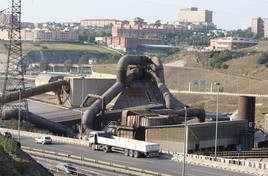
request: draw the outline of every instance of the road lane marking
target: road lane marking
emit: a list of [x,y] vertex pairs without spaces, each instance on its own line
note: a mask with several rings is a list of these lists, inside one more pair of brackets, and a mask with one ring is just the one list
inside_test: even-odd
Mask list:
[[136,166],[136,164],[132,162],[119,160],[114,159],[110,158],[102,158],[109,161],[116,161],[124,164],[125,163],[131,164]]
[[[203,173],[215,176],[215,175],[222,176],[229,176],[227,175],[223,174],[225,175],[218,173],[217,174],[215,169],[215,172],[212,172],[199,169],[189,168],[191,170],[196,172]],[[208,166],[207,168],[209,168]]]

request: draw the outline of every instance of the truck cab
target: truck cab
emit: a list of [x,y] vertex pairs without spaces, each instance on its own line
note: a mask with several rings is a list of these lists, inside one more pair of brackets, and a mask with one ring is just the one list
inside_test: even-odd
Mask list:
[[97,140],[98,137],[103,137],[110,138],[111,136],[111,134],[109,133],[104,132],[106,131],[93,131],[95,132],[90,132],[89,137],[89,143],[92,144],[97,144],[98,143]]

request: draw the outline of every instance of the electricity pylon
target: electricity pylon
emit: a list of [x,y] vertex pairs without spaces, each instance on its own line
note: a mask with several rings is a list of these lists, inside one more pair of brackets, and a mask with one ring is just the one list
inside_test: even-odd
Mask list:
[[[3,96],[4,96],[13,91],[18,91],[20,92],[20,96],[21,98],[25,91],[25,80],[24,76],[25,72],[25,65],[24,60],[22,56],[21,30],[21,0],[12,0],[12,5],[9,11],[12,11],[7,14],[6,14],[8,21],[6,26],[8,30],[9,34],[8,57],[5,64],[5,75],[3,87]],[[24,117],[28,118],[28,105],[27,100],[24,98],[19,100],[19,102],[6,105],[3,106],[7,108],[8,109],[18,109],[27,114],[24,114]]]

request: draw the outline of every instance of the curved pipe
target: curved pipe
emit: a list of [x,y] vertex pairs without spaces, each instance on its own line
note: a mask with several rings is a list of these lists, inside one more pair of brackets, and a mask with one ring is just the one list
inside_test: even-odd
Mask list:
[[[25,116],[26,112],[25,111],[21,111],[22,119],[23,119],[37,126],[38,127],[49,130],[56,134],[70,137],[74,137],[76,136],[72,129],[65,126],[56,122],[54,122],[42,117],[31,112],[28,112],[27,120]],[[18,118],[18,110],[16,109],[11,109],[13,110],[8,110],[2,111],[1,118],[4,120],[10,120],[13,118],[19,119]]]
[[148,57],[144,56],[126,55],[122,57],[121,57],[117,65],[117,82],[119,82],[125,85],[127,81],[127,74],[128,66],[131,65],[146,65],[150,63],[150,59],[149,61]]
[[[69,82],[65,80],[58,80],[60,81],[55,81],[47,84],[38,86],[33,88],[25,89],[25,91],[21,93],[21,98],[26,98],[37,95],[47,92],[54,91],[60,89],[63,85],[69,86]],[[14,101],[19,100],[19,96],[20,92],[19,91],[15,91],[7,94],[0,97],[0,104],[5,104]]]
[[[90,129],[95,129],[94,126],[96,114],[98,114],[102,109],[103,104],[105,106],[115,97],[123,90],[124,86],[122,83],[118,82],[116,82],[113,86],[108,89],[102,96],[103,99],[101,100],[99,99],[95,100],[95,101],[84,113],[81,120],[82,122],[83,129],[89,128]],[[102,102],[103,101],[105,102]]]
[[128,66],[133,65],[137,65],[146,66],[150,65],[151,70],[147,70],[155,80],[160,91],[165,101],[166,108],[171,109],[175,109],[176,107],[176,103],[180,105],[178,107],[183,107],[183,104],[173,101],[175,99],[169,91],[165,84],[164,76],[164,72],[163,65],[159,58],[155,57],[139,56],[130,55],[126,55],[121,57],[117,65],[117,82],[109,89],[102,95],[102,100],[98,99],[90,106],[81,118],[83,129],[89,128],[90,129],[94,129],[94,125],[96,116],[102,109],[104,105],[105,106],[115,97],[121,92],[129,81],[127,72],[128,70]]
[[[197,117],[199,122],[205,122],[205,110],[200,108],[187,108],[187,117],[192,117],[196,116]],[[185,116],[185,111],[184,109],[178,110],[164,109],[160,109],[162,110],[150,110],[151,112],[155,112],[154,113],[163,115],[176,114],[180,116]]]

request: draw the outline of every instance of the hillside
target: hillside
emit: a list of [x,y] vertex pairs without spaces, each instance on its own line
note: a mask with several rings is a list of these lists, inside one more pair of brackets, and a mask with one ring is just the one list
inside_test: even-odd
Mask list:
[[[232,92],[264,94],[268,94],[268,68],[264,65],[259,64],[258,60],[262,52],[268,52],[268,42],[265,41],[256,46],[236,51],[237,53],[241,53],[242,57],[236,57],[223,63],[228,65],[228,69],[215,69],[207,68],[204,64],[209,57],[208,53],[188,52],[180,52],[170,56],[166,63],[170,63],[173,67],[165,67],[166,82],[171,89],[188,90],[190,83],[191,90],[202,91],[210,91],[212,82],[220,82],[222,88],[224,92]],[[176,95],[179,99],[185,103],[194,105],[195,106],[203,107],[208,111],[216,111],[216,104],[215,97],[211,96],[183,95]],[[231,112],[237,110],[238,97],[219,97],[220,106],[219,111],[223,113]],[[257,105],[256,110],[257,120],[259,123],[263,123],[263,113],[268,112],[268,99],[260,98],[256,98]],[[175,63],[179,60],[185,63],[185,67],[174,67]],[[205,85],[194,85],[193,81],[205,81]],[[213,91],[216,91],[215,86]]]
[[53,175],[47,171],[44,167],[37,163],[26,153],[22,151],[19,147],[16,147],[16,144],[10,139],[8,138],[4,138],[1,134],[0,137],[0,175],[5,176],[15,176],[13,175],[20,176],[48,176]]
[[[64,61],[70,59],[74,63],[78,63],[81,58],[87,60],[91,59],[95,63],[116,63],[120,57],[120,55],[114,51],[110,50],[100,47],[92,45],[86,45],[70,43],[63,43],[47,42],[37,43],[27,42],[23,42],[23,54],[27,64],[35,62],[39,62],[43,59],[48,59],[50,63],[64,63]],[[4,68],[4,64],[7,58],[7,53],[8,41],[0,41],[0,72],[4,71],[5,67]]]

